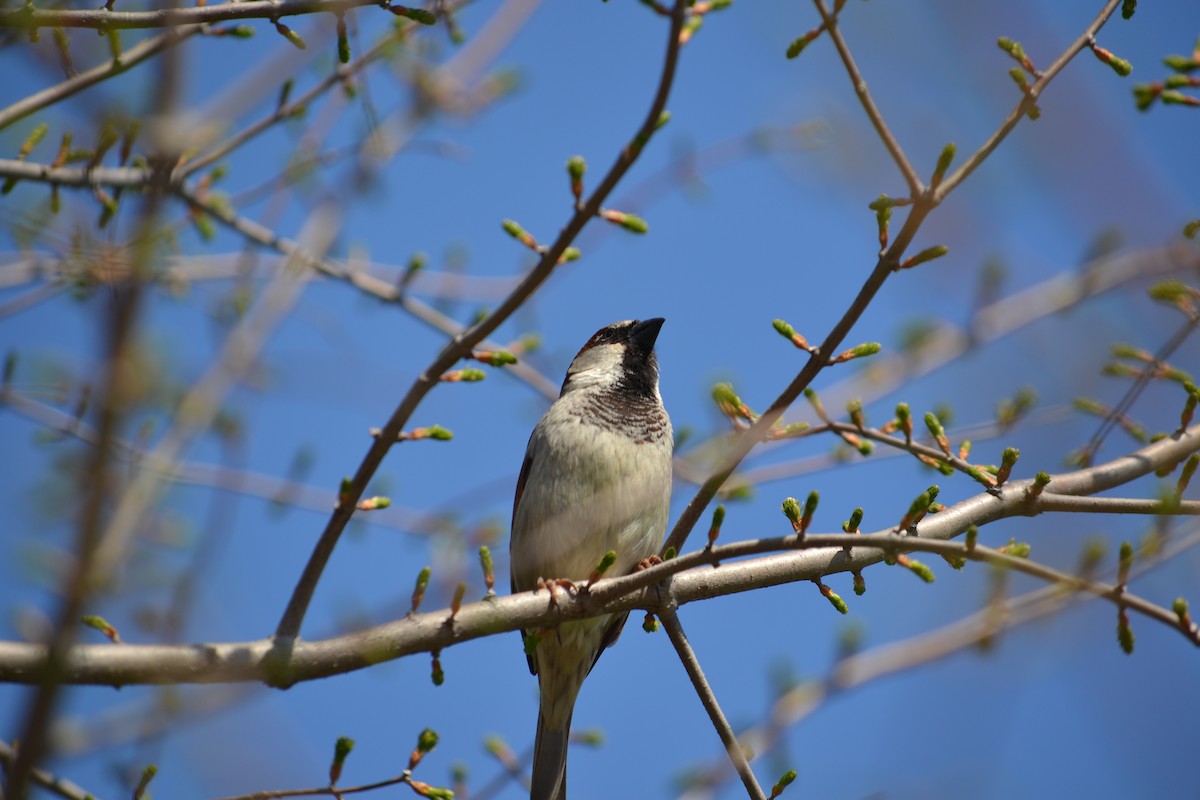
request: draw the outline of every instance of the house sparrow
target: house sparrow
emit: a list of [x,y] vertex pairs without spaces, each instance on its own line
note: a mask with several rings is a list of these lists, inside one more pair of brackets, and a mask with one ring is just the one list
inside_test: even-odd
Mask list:
[[[512,592],[536,590],[549,581],[586,579],[609,550],[618,555],[608,574],[622,575],[657,552],[666,530],[671,492],[673,439],[671,424],[660,397],[654,344],[664,319],[656,318],[643,321],[621,321],[597,331],[575,357],[568,370],[559,396],[532,431],[516,488],[510,545]],[[605,648],[615,642],[625,622],[627,613],[567,622],[541,635],[528,659],[531,672],[539,677],[540,705],[532,771],[531,800],[565,800],[567,744],[574,704],[582,683]]]

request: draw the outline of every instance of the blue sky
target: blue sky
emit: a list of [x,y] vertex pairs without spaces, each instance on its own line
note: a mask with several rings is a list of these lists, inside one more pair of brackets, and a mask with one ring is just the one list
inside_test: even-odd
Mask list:
[[[869,128],[829,42],[822,38],[794,62],[782,57],[787,44],[818,21],[810,5],[741,2],[712,17],[683,52],[669,122],[608,204],[646,217],[651,233],[635,237],[596,220],[578,241],[585,258],[561,269],[495,337],[503,342],[536,330],[544,345],[527,360],[557,384],[571,356],[594,330],[618,318],[667,317],[659,343],[663,395],[676,427],[704,437],[725,429],[708,396],[714,381],[730,380],[751,407],[765,408],[803,362],[769,325],[779,316],[816,341],[836,322],[874,263],[875,221],[866,204],[879,194],[902,195],[903,181]],[[1192,760],[1200,708],[1195,653],[1180,636],[1136,617],[1137,652],[1127,657],[1115,645],[1113,608],[1092,603],[1010,633],[986,656],[973,650],[834,698],[788,734],[778,753],[757,763],[765,785],[787,767],[799,770],[796,797],[1196,797],[1200,784]],[[571,213],[564,161],[581,153],[595,183],[646,112],[657,80],[667,23],[635,2],[544,3],[493,64],[520,76],[516,92],[474,115],[437,115],[361,185],[345,161],[282,201],[245,204],[238,211],[296,237],[315,198],[337,197],[344,223],[333,254],[359,253],[393,268],[426,251],[433,271],[454,267],[502,285],[529,267],[532,257],[499,229],[507,217],[549,242]],[[1041,120],[1025,124],[929,219],[913,247],[949,244],[949,256],[892,278],[850,338],[895,348],[914,321],[966,321],[984,263],[1003,263],[1005,294],[1077,269],[1099,235],[1116,228],[1125,252],[1170,244],[1200,208],[1195,112],[1184,108],[1135,111],[1129,86],[1165,76],[1161,55],[1188,51],[1200,29],[1200,5],[1143,3],[1132,21],[1111,20],[1099,42],[1135,65],[1123,80],[1085,51],[1043,97]],[[128,744],[56,760],[53,767],[105,798],[126,793],[112,768],[158,763],[157,797],[197,798],[322,784],[335,737],[356,738],[344,781],[362,783],[399,773],[420,729],[433,726],[443,738],[416,776],[442,785],[452,763],[468,763],[474,789],[500,771],[481,743],[496,733],[519,752],[532,743],[537,693],[514,633],[443,652],[446,685],[432,687],[426,656],[277,692],[260,688],[176,729],[159,747]],[[402,529],[405,510],[446,513],[466,532],[497,524],[494,551],[504,553],[512,491],[527,435],[548,401],[523,383],[493,371],[484,383],[436,388],[411,421],[451,427],[455,441],[395,447],[378,477],[397,509],[351,528],[333,557],[303,631],[307,639],[403,614],[417,570],[430,563],[445,587],[469,579],[471,599],[482,591],[472,551]],[[250,472],[284,476],[299,451],[316,455],[305,483],[331,491],[358,463],[376,427],[443,343],[439,334],[340,283],[316,280],[269,342],[261,370],[226,403],[247,432],[237,461]],[[982,4],[932,1],[847,3],[842,27],[874,96],[920,173],[927,175],[944,143],[956,141],[961,159],[987,137],[1017,100],[997,35],[1019,39],[1039,67],[1058,54],[1094,15],[1097,2]],[[686,606],[680,618],[733,724],[759,721],[770,704],[773,673],[818,677],[830,668],[841,629],[858,625],[866,647],[904,639],[978,611],[986,597],[986,570],[953,571],[939,561],[933,586],[884,566],[867,571],[868,594],[854,598],[847,575],[828,580],[851,604],[843,619],[807,583]],[[272,630],[326,514],[180,485],[165,496],[164,518],[185,544],[144,543],[125,587],[98,607],[133,641],[154,640],[135,623],[140,608],[161,608],[198,542],[208,540],[215,497],[220,535],[186,632],[190,641],[257,639]],[[1126,384],[1098,374],[1116,340],[1156,350],[1181,322],[1136,286],[1042,320],[867,405],[868,418],[882,424],[901,399],[921,412],[949,402],[961,426],[991,419],[997,399],[1028,384],[1051,411],[1082,393],[1115,403]],[[633,623],[587,681],[574,724],[605,731],[603,747],[572,752],[569,773],[573,797],[675,797],[683,770],[723,760],[722,749],[664,635],[646,635]],[[54,466],[81,453],[72,442],[46,442],[32,422],[6,410],[0,419],[5,464],[0,496],[11,513],[0,540],[0,637],[16,638],[22,610],[55,608],[39,563],[70,543],[69,501]],[[752,501],[730,505],[723,539],[785,534],[779,501],[821,491],[815,530],[836,531],[854,506],[865,507],[867,530],[887,525],[932,478],[914,461],[873,457],[863,463],[760,485]],[[234,129],[270,109],[279,80],[257,85],[244,76],[280,58],[301,91],[327,72],[334,51],[306,21],[295,25],[314,45],[300,58],[262,22],[253,40],[194,40],[186,52],[184,99],[219,120],[220,97],[256,97]],[[93,377],[107,305],[103,291],[81,301],[63,295],[0,320],[0,347],[20,350],[16,386],[40,392],[59,370],[77,381]],[[175,382],[192,382],[211,360],[225,330],[212,317],[230,284],[210,280],[178,298],[155,292],[141,323],[147,347]],[[1010,521],[985,528],[983,542],[1030,541],[1034,557],[1070,570],[1088,538],[1140,538],[1144,521],[1083,516]],[[1023,449],[1018,475],[1062,469],[1062,456],[1092,435],[1095,419],[1062,414],[975,446],[986,463],[1009,444]],[[306,129],[284,125],[232,157],[223,188],[234,195],[280,172]],[[101,108],[137,108],[150,72],[136,71],[48,113],[53,139]],[[761,132],[804,125],[793,145],[739,155],[684,182],[667,179],[677,159]],[[153,690],[81,688],[66,693],[66,730],[144,708]],[[360,104],[325,100],[306,117],[332,147],[358,140],[369,122]],[[3,52],[3,105],[58,78],[22,44]],[[1164,604],[1198,583],[1200,558],[1190,552],[1133,585]],[[382,118],[410,104],[403,76],[372,71],[366,93]],[[1153,430],[1174,428],[1182,395],[1155,388],[1134,411]],[[833,441],[808,440],[752,457],[749,467],[829,453]],[[39,246],[53,251],[74,220],[87,227],[97,210],[85,196],[72,196],[59,229]],[[24,689],[0,686],[0,738],[17,736]],[[4,225],[46,201],[43,188],[23,186],[0,202]],[[189,254],[236,253],[242,243],[224,231],[209,245],[183,225],[179,244]],[[483,292],[438,306],[462,322],[498,298]],[[480,2],[460,15],[467,34],[478,32],[498,5]],[[188,462],[218,462],[223,449],[209,436],[188,449]],[[938,479],[947,504],[975,494],[969,478]],[[369,7],[356,14],[367,43],[391,17]],[[14,152],[37,117],[0,134],[4,152]],[[855,364],[831,369],[816,382],[818,391],[855,372]],[[455,51],[438,30],[428,44],[436,61]],[[1115,433],[1100,456],[1113,457],[1132,445]],[[696,489],[678,481],[673,520]],[[1190,341],[1179,353],[1180,367],[1200,369]],[[1129,494],[1153,497],[1159,483],[1142,481]],[[27,289],[0,289],[0,303]]]

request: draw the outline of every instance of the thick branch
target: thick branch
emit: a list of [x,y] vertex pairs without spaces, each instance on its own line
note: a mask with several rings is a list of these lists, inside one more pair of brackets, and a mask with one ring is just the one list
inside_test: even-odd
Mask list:
[[[1185,630],[1171,611],[1110,585],[1085,581],[1046,566],[981,547],[968,554],[965,544],[945,541],[960,535],[967,527],[1037,512],[1026,492],[1032,481],[1013,481],[994,495],[984,492],[921,520],[917,537],[900,537],[888,530],[855,536],[834,534],[752,540],[691,553],[628,576],[602,581],[551,604],[543,591],[492,598],[463,606],[453,618],[447,609],[415,615],[355,633],[313,642],[294,642],[290,650],[281,653],[270,638],[238,643],[173,645],[98,644],[72,647],[62,671],[63,682],[106,685],[259,681],[278,686],[344,673],[416,653],[442,649],[470,640],[507,631],[551,627],[568,620],[639,609],[658,611],[666,604],[681,604],[868,567],[882,560],[884,551],[928,551],[989,561],[1113,601],[1182,632],[1191,641],[1200,643],[1200,634],[1194,626]],[[1104,491],[1146,475],[1200,449],[1199,424],[1177,439],[1164,439],[1114,461],[1054,477],[1050,484],[1064,496]],[[44,646],[0,641],[0,682],[35,683],[44,664]],[[668,589],[646,590],[673,575]]]

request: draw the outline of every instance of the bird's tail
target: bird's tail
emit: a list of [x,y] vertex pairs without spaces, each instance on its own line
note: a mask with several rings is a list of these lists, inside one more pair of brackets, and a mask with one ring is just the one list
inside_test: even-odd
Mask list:
[[532,771],[532,779],[530,795],[531,800],[566,800],[566,768],[567,750],[571,719],[571,714],[567,715],[564,725],[558,726],[548,723],[544,714],[540,710],[535,741]]

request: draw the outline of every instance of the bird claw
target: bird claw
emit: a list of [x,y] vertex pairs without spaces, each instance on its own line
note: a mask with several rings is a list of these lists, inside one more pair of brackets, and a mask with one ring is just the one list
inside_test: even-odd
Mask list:
[[557,607],[557,593],[558,589],[562,589],[566,591],[569,596],[574,595],[577,590],[575,583],[568,579],[549,579],[539,578],[537,584],[537,591],[545,589],[549,592],[550,596],[549,602],[551,607]]
[[662,558],[657,555],[651,555],[651,556],[642,560],[635,566],[634,571],[638,572],[663,563]]

